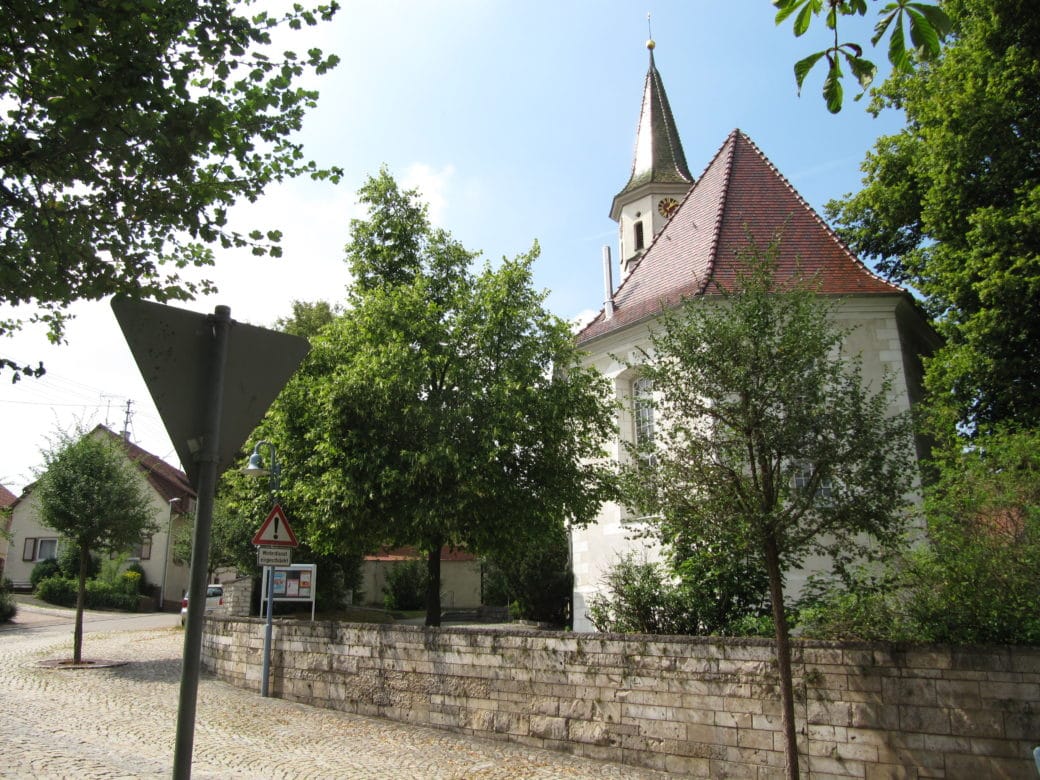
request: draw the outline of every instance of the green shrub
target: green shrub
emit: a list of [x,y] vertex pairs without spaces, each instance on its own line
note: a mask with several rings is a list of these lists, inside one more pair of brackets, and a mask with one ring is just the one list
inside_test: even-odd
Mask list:
[[124,578],[127,573],[134,573],[138,575],[137,586],[137,592],[142,592],[147,586],[147,579],[145,571],[141,563],[136,560],[128,565],[123,573]]
[[35,590],[42,580],[57,576],[61,576],[61,567],[58,559],[45,559],[36,564],[33,568],[30,575],[30,583]]
[[385,584],[383,588],[384,598],[384,606],[391,610],[416,610],[425,607],[428,578],[426,562],[422,560],[414,560],[395,564],[388,570]]
[[4,623],[9,621],[17,614],[17,605],[11,593],[6,589],[0,589],[0,623]]
[[128,593],[121,584],[114,584],[99,579],[86,582],[86,609],[112,609],[128,611],[136,611],[138,604],[137,592]]
[[61,576],[53,576],[42,580],[36,585],[35,595],[45,602],[62,606],[75,606],[77,595],[77,581]]
[[129,569],[121,575],[119,586],[122,592],[128,595],[137,596],[140,592],[140,587],[143,581],[143,576],[141,572]]
[[525,545],[513,545],[508,553],[490,556],[485,562],[482,599],[484,604],[494,606],[509,605],[511,617],[565,626],[568,622],[573,579],[569,567],[569,542],[567,532],[561,524],[554,534]]

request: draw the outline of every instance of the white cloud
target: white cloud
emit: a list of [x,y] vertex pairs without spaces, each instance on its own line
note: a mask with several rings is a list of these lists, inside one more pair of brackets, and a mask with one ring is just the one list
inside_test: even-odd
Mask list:
[[444,225],[443,219],[448,206],[447,192],[455,173],[454,165],[448,164],[438,169],[424,163],[413,163],[405,172],[401,180],[402,189],[417,189],[429,208],[429,218],[434,225],[440,226]]

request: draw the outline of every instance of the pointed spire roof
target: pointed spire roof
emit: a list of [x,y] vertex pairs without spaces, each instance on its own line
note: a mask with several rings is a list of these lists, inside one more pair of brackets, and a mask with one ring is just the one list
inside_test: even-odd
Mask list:
[[603,311],[577,335],[582,343],[652,317],[690,297],[713,293],[713,280],[730,287],[735,279],[737,253],[747,246],[749,234],[758,246],[767,246],[779,232],[779,273],[790,276],[796,273],[818,274],[823,295],[909,295],[903,289],[872,273],[845,245],[745,134],[738,129],[731,133],[695,185],[689,191],[668,224],[656,237],[613,296],[614,314],[605,320]]
[[655,65],[653,53],[655,45],[654,40],[648,40],[647,45],[649,52],[649,66],[645,81],[631,174],[628,183],[614,198],[610,216],[616,220],[621,207],[620,201],[646,185],[661,184],[680,184],[691,185],[694,180],[688,168],[675,122],[660,75]]

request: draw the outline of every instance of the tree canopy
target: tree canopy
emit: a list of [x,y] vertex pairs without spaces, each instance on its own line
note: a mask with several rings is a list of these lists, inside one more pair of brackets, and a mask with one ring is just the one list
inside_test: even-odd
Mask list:
[[[61,340],[66,306],[79,299],[95,300],[116,293],[165,300],[187,300],[212,286],[181,272],[213,263],[213,248],[250,247],[255,254],[279,255],[279,231],[272,227],[243,234],[228,227],[228,208],[240,199],[255,200],[268,184],[302,174],[339,177],[305,160],[300,145],[291,138],[318,94],[296,84],[310,70],[321,74],[338,61],[313,48],[304,55],[271,51],[271,30],[279,25],[297,28],[331,18],[337,3],[309,10],[298,4],[280,18],[259,11],[247,15],[249,0],[174,0],[158,3],[113,3],[102,0],[16,2],[0,3],[0,97],[6,118],[0,137],[0,302],[11,308],[0,320],[0,335],[10,334],[28,321],[47,323],[51,340]],[[30,370],[0,356],[0,368]]]
[[79,569],[77,607],[74,631],[74,663],[80,663],[82,648],[82,616],[91,551],[102,553],[122,553],[141,543],[143,538],[157,530],[143,475],[132,464],[125,450],[106,432],[85,433],[79,430],[77,437],[62,435],[52,448],[44,453],[44,471],[32,491],[39,503],[41,523],[59,533],[63,542],[75,546],[79,553]]
[[934,404],[945,412],[945,427],[980,433],[1002,422],[1034,427],[1040,424],[1040,19],[1033,4],[1022,0],[950,0],[944,4],[954,24],[954,37],[934,62],[909,74],[895,75],[880,89],[873,106],[901,108],[908,122],[900,133],[880,138],[864,162],[864,189],[829,205],[828,210],[843,238],[861,255],[874,258],[882,272],[919,290],[946,343],[926,365],[926,382]]
[[635,449],[623,483],[629,498],[666,545],[745,549],[766,572],[777,643],[789,777],[796,777],[798,769],[783,572],[813,553],[828,554],[838,567],[865,553],[867,543],[893,543],[904,528],[904,506],[911,479],[910,456],[911,434],[908,419],[890,415],[887,383],[876,391],[866,389],[857,357],[840,354],[845,334],[830,323],[831,304],[818,296],[811,279],[777,279],[775,242],[770,248],[747,247],[734,287],[691,300],[662,316],[639,362],[629,366],[654,387],[653,407],[663,421]]
[[477,259],[445,231],[432,227],[415,191],[402,191],[385,170],[362,186],[358,199],[370,208],[368,218],[353,221],[346,255],[354,281],[347,311],[319,331],[307,360],[273,407],[265,437],[279,442],[283,465],[282,492],[312,549],[325,552],[362,545],[414,545],[427,554],[432,573],[427,621],[439,621],[437,564],[443,546],[463,546],[474,552],[508,552],[514,544],[538,538],[567,521],[584,522],[593,516],[606,490],[607,469],[593,461],[608,437],[613,416],[601,378],[581,366],[568,325],[544,309],[544,294],[532,288],[531,268],[538,251],[473,270]]

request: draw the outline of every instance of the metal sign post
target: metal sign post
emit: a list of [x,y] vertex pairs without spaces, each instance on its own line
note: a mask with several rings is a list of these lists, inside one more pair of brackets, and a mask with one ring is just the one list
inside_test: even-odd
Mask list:
[[211,316],[152,302],[116,297],[111,306],[189,480],[195,487],[198,501],[190,571],[189,604],[185,637],[173,770],[176,779],[190,779],[199,673],[213,504],[218,476],[237,458],[239,449],[311,348],[305,339],[232,321],[229,307],[217,306]]
[[[281,506],[276,503],[252,540],[253,544],[258,547],[258,559],[262,559],[265,555],[272,555],[269,551],[283,549],[288,553],[290,549],[298,546],[298,542]],[[275,566],[271,565],[266,568],[267,594],[265,631],[262,664],[261,697],[269,697],[270,660],[273,625],[274,575]],[[277,473],[277,469],[272,449],[272,473]]]

